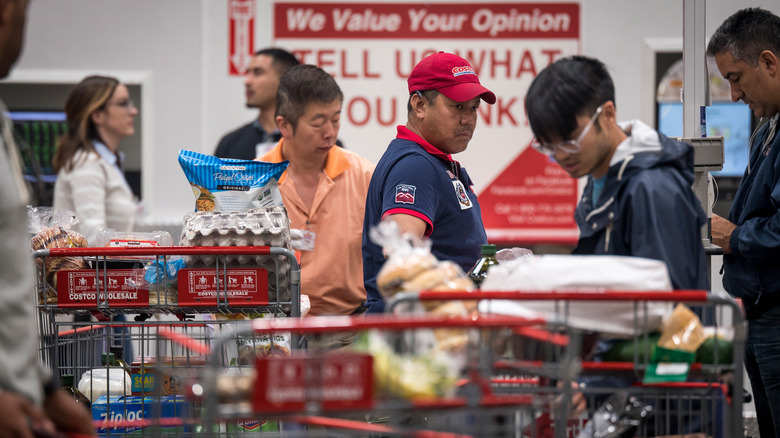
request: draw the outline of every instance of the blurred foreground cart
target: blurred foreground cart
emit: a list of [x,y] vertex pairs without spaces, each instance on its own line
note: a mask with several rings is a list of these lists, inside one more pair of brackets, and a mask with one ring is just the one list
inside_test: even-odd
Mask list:
[[[612,291],[588,289],[544,292],[533,291],[425,292],[397,294],[387,306],[390,312],[411,311],[420,303],[448,300],[479,300],[479,314],[525,315],[553,319],[581,334],[583,355],[577,380],[579,392],[587,399],[587,413],[567,422],[565,431],[560,430],[560,424],[542,416],[537,420],[536,433],[555,437],[576,436],[607,402],[614,404],[617,396],[621,404],[616,410],[624,409],[627,403],[650,407],[634,423],[636,436],[681,435],[699,433],[709,437],[737,437],[743,435],[742,400],[743,377],[742,370],[746,328],[741,306],[730,296],[701,291],[650,292],[646,291]],[[710,336],[698,350],[695,362],[689,365],[676,363],[651,364],[652,352],[658,339],[649,329],[655,326],[652,321],[672,309],[671,303],[683,303],[703,314]],[[531,342],[527,333],[517,332],[511,360],[495,364],[497,370],[502,368],[517,369],[519,363],[538,361],[538,356],[547,346],[545,342]],[[685,381],[661,383],[644,383],[649,369],[672,368],[688,365]],[[620,319],[628,321],[622,324],[623,336],[605,341],[597,328],[620,326]],[[586,353],[600,350],[595,359]],[[598,340],[594,349],[589,340]],[[527,373],[526,378],[535,378],[534,373]],[[612,348],[604,352],[604,344]]]
[[[251,423],[278,424],[280,436],[369,436],[484,437],[515,436],[534,422],[541,413],[548,413],[554,421],[565,420],[572,391],[571,378],[576,374],[574,358],[578,353],[566,351],[577,342],[570,342],[565,327],[550,321],[495,315],[475,317],[448,317],[419,315],[397,316],[382,315],[373,317],[311,317],[303,319],[255,320],[212,343],[209,361],[201,380],[188,386],[188,394],[203,407],[198,413],[199,430],[207,436],[229,436],[236,431],[236,425]],[[494,364],[500,359],[503,342],[514,329],[543,326],[560,333],[557,343],[559,354],[556,369],[560,383],[545,387],[537,383],[494,378]],[[287,355],[259,356],[247,366],[231,366],[225,351],[240,337],[253,338],[266,336],[271,339],[291,334],[300,337],[340,335],[345,332],[357,333],[355,345],[341,350],[294,349]],[[500,385],[526,386],[526,391],[500,391]],[[183,343],[191,345],[194,340],[172,334]]]

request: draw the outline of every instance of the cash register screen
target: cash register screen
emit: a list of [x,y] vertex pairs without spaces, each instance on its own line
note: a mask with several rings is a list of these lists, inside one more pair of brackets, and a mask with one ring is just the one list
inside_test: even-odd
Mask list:
[[[749,139],[751,135],[752,114],[748,106],[740,102],[717,102],[706,108],[706,114],[707,136],[724,136],[724,159],[723,170],[711,172],[717,176],[741,177],[747,165],[749,153]],[[683,104],[678,102],[671,103],[661,102],[658,106],[658,130],[665,135],[671,137],[683,137]]]

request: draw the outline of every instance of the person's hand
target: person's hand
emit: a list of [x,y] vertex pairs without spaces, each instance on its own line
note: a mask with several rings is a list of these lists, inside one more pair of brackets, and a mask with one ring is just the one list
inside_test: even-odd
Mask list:
[[45,413],[54,424],[59,431],[71,434],[78,434],[84,436],[95,436],[96,432],[89,409],[85,406],[76,402],[74,399],[63,390],[58,390],[47,396],[44,402],[44,409]]
[[[587,411],[587,400],[582,391],[582,387],[576,382],[571,382],[571,386],[572,390],[571,395],[571,407],[569,413],[569,418],[575,418]],[[562,401],[562,397],[556,397],[556,404],[560,404]],[[564,382],[558,381],[556,386],[561,389]]]
[[586,412],[587,408],[587,400],[584,394],[583,394],[581,386],[576,383],[577,382],[572,382],[572,393],[571,414],[573,417],[577,417]]
[[44,413],[38,409],[27,399],[17,394],[6,391],[0,391],[0,422],[0,438],[12,437],[29,438],[33,438],[33,428],[51,433],[55,433],[55,427],[53,423],[47,419]]
[[724,218],[716,214],[713,214],[711,220],[711,227],[712,243],[722,248],[724,254],[731,254],[730,243],[730,238],[733,231],[737,226]]

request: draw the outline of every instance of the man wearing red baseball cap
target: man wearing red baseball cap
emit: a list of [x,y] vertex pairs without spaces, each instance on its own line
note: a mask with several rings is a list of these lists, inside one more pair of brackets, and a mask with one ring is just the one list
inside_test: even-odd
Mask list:
[[475,71],[468,61],[454,54],[439,52],[423,59],[416,65],[408,79],[409,100],[407,105],[408,119],[406,126],[397,126],[397,136],[390,144],[377,165],[369,186],[366,204],[362,241],[364,279],[367,295],[366,307],[369,313],[384,312],[384,301],[377,290],[376,277],[385,260],[381,247],[370,240],[369,230],[383,220],[391,220],[397,223],[401,233],[409,233],[421,239],[426,236],[432,243],[431,252],[440,260],[450,260],[457,263],[466,271],[480,258],[480,246],[487,241],[478,201],[468,174],[451,155],[466,150],[477,123],[477,108],[483,100],[489,104],[496,103],[495,94],[481,85]]

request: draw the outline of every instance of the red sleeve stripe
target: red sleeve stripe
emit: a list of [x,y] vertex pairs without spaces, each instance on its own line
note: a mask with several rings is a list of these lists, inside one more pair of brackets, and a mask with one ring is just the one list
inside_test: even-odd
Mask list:
[[404,214],[413,216],[418,218],[422,220],[427,223],[426,231],[424,235],[427,237],[431,235],[433,228],[432,221],[428,217],[421,213],[410,209],[402,208],[393,208],[388,210],[383,214],[382,218],[383,220],[387,217],[394,214]]

